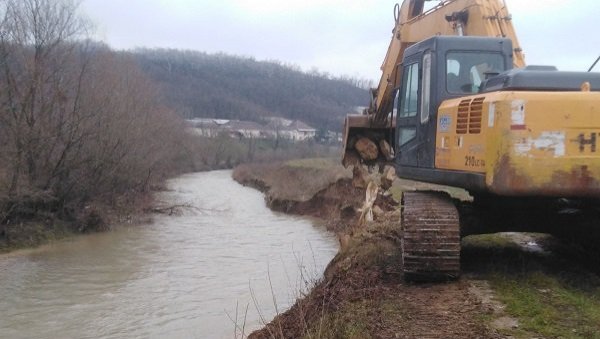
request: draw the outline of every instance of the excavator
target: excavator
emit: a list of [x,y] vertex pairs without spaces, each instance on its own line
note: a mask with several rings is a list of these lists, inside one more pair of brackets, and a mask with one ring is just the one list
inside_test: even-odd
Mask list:
[[[377,88],[373,89],[370,106],[360,115],[349,115],[345,119],[343,164],[347,167],[391,163],[400,178],[466,189],[472,197],[471,215],[488,215],[487,221],[479,223],[477,232],[464,230],[465,213],[458,202],[445,193],[436,191],[405,191],[401,200],[402,264],[405,280],[433,280],[458,278],[460,271],[461,236],[471,233],[499,232],[518,225],[533,224],[536,231],[544,231],[545,222],[564,219],[565,214],[596,213],[600,194],[600,74],[592,72],[564,72],[550,66],[527,66],[505,3],[501,0],[444,0],[425,11],[425,0],[406,0],[394,8],[395,23],[390,44],[382,66],[382,76]],[[572,225],[564,221],[559,227],[568,232]]]

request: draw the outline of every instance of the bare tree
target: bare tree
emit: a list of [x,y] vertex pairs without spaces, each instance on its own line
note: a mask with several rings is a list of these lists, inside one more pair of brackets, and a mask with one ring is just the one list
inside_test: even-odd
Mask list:
[[3,90],[0,96],[2,126],[7,138],[8,153],[12,156],[12,167],[8,170],[10,175],[8,192],[10,196],[16,196],[22,176],[27,179],[26,186],[35,186],[45,179],[40,176],[43,165],[50,166],[50,157],[61,154],[60,147],[69,147],[69,142],[60,142],[73,134],[72,119],[76,113],[78,96],[76,82],[84,72],[84,66],[74,71],[72,62],[78,47],[76,40],[82,37],[87,31],[87,24],[75,16],[77,4],[70,1],[25,0],[2,0],[0,4],[3,15],[0,25],[0,74]]
[[47,209],[53,211],[77,210],[89,201],[103,199],[109,202],[122,193],[147,191],[155,180],[162,180],[168,168],[168,162],[175,152],[183,127],[180,120],[160,103],[158,92],[152,81],[143,74],[130,56],[113,52],[106,45],[88,40],[90,24],[78,15],[78,3],[71,0],[0,0],[0,165],[0,210],[9,212],[2,219],[21,210]]

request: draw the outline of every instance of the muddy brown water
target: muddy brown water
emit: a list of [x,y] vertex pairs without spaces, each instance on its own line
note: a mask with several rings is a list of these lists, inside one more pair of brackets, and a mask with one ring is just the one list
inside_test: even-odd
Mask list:
[[236,312],[239,326],[245,325],[246,334],[261,325],[261,318],[269,322],[276,313],[275,304],[279,313],[290,305],[308,280],[319,278],[324,267],[337,252],[337,240],[323,228],[306,219],[275,213],[266,208],[260,192],[239,185],[232,180],[230,170],[186,175],[171,181],[171,190],[162,194],[160,200],[171,203],[190,203],[193,207],[176,216],[157,215],[151,224],[120,228],[107,233],[85,236],[36,249],[0,256],[0,338],[230,338],[234,336]]

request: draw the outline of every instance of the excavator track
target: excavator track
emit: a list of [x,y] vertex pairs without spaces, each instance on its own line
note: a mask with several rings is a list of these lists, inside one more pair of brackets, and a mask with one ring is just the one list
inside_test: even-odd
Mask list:
[[452,200],[446,193],[438,192],[407,192],[403,194],[401,224],[403,232],[402,243],[402,258],[404,278],[409,281],[435,281],[457,279],[460,273],[460,237],[459,214]]

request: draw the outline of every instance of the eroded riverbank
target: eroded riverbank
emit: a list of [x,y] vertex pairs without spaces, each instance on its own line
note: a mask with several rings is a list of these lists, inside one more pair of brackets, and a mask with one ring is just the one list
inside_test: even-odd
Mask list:
[[[356,224],[357,213],[364,196],[364,189],[337,190],[348,185],[349,178],[331,176],[333,170],[318,162],[316,167],[309,162],[271,165],[247,166],[233,177],[266,192],[266,200],[274,209],[284,205],[287,212],[323,216],[330,229],[335,231],[342,246],[339,252],[327,267],[323,279],[305,296],[259,331],[252,333],[249,338],[531,338],[600,338],[600,282],[596,262],[577,243],[540,234],[502,234],[471,236],[463,240],[461,257],[462,277],[459,281],[439,284],[408,284],[403,281],[399,253],[401,242],[397,213],[389,213],[372,223],[360,226]],[[301,194],[294,195],[293,187],[300,187],[300,192],[307,191],[304,182],[308,182],[320,172],[324,174],[317,182],[330,178],[336,179],[309,198],[300,198]],[[397,180],[395,189],[399,191],[429,186],[419,183]],[[305,173],[297,169],[303,166],[314,167]],[[531,246],[543,248],[538,251],[531,251]],[[302,209],[311,205],[316,209]]]

